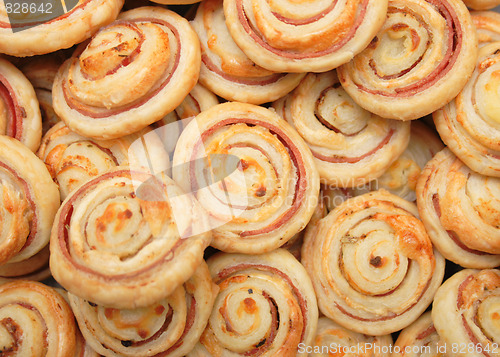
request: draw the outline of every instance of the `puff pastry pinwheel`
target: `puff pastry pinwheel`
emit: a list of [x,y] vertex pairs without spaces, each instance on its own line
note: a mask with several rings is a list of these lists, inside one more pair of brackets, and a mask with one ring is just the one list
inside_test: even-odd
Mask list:
[[63,55],[58,53],[34,58],[21,67],[22,71],[33,86],[39,103],[42,121],[42,132],[43,136],[53,125],[60,121],[59,117],[55,114],[52,103],[52,88],[55,77],[64,60]]
[[184,356],[192,349],[198,341],[207,324],[218,289],[213,283],[206,263],[202,262],[193,275],[184,285],[179,287],[169,296],[148,306],[134,309],[116,309],[94,304],[69,293],[69,299],[83,335],[90,346],[99,354],[110,357],[138,356],[145,357],[151,356],[164,357]]
[[39,105],[34,88],[25,75],[7,60],[0,58],[0,134],[12,137],[20,141],[32,151],[36,151],[40,143],[42,123]]
[[382,28],[367,48],[350,62],[338,68],[339,79],[342,85],[358,104],[364,108],[385,118],[408,120],[420,118],[440,108],[454,98],[464,86],[472,73],[477,56],[477,40],[476,31],[468,11],[462,1],[452,0],[390,0],[387,18]]
[[101,355],[94,351],[86,341],[79,330],[78,329],[76,336],[75,352],[74,357],[100,357]]
[[468,7],[475,10],[488,10],[500,5],[500,0],[463,0],[463,1],[466,5]]
[[29,280],[42,281],[50,277],[49,260],[49,245],[46,245],[41,251],[31,257],[19,262],[9,263],[0,266],[0,278],[9,279],[16,279]]
[[410,124],[395,120],[387,120],[372,114],[357,105],[341,87],[335,71],[319,74],[309,73],[300,84],[293,93],[277,101],[273,105],[278,114],[293,126],[310,147],[322,181],[326,184],[343,187],[359,186],[382,175],[389,167],[403,152],[408,144],[410,135]]
[[216,95],[198,83],[197,83],[190,93],[186,96],[182,102],[176,109],[165,116],[165,117],[151,125],[155,129],[155,133],[160,137],[166,150],[169,154],[173,154],[179,137],[181,133],[194,116],[198,115],[199,113],[220,103]]
[[481,175],[472,171],[449,150],[445,149],[439,153],[427,164],[420,177],[417,184],[417,202],[420,214],[430,237],[437,249],[448,259],[466,268],[492,268],[500,265],[500,179]]
[[228,100],[257,104],[273,101],[287,94],[297,86],[306,73],[285,74],[273,72],[258,66],[244,54],[232,39],[226,26],[222,0],[206,0],[201,3],[197,10],[196,18],[191,22],[193,27],[199,36],[202,50],[202,64],[200,72],[200,82],[215,93]]
[[126,165],[149,168],[153,173],[165,171],[169,166],[169,158],[159,137],[154,133],[146,129],[120,138],[109,140],[97,140],[84,137],[72,132],[63,122],[59,122],[46,133],[37,154],[45,163],[54,180],[59,186],[61,200],[65,199],[69,193],[92,178],[107,171],[116,166]]
[[478,41],[480,47],[490,42],[495,42],[500,41],[500,14],[496,12],[492,11],[472,11],[471,16],[477,31]]
[[421,356],[430,357],[440,357],[445,356],[444,352],[451,348],[451,346],[447,346],[442,343],[433,323],[430,311],[422,315],[422,316],[409,326],[402,330],[397,339],[393,348],[393,353],[391,357],[417,357]]
[[[68,2],[50,0],[45,2],[26,2],[27,5],[33,4],[37,7],[28,8],[28,14],[24,8],[14,6],[23,4],[19,2],[5,1],[0,2],[0,53],[23,57],[50,53],[61,49],[68,48],[87,39],[101,27],[106,25],[115,20],[125,0],[80,0]],[[71,8],[66,8],[71,5],[75,5]]]
[[500,42],[495,42],[481,48],[477,66],[470,80],[454,100],[444,107],[433,114],[433,118],[440,136],[447,146],[468,166],[473,170],[484,175],[500,177],[500,113],[498,107],[498,97],[497,90],[500,84],[498,79],[500,72]]
[[119,166],[98,176],[71,193],[62,204],[55,219],[50,244],[51,249],[50,264],[53,277],[71,293],[97,304],[120,309],[128,309],[147,306],[166,297],[189,278],[203,259],[203,251],[210,243],[211,235],[205,213],[191,196],[183,193],[165,174],[154,174]]
[[370,335],[383,335],[397,331],[414,322],[432,301],[435,292],[443,279],[445,262],[443,257],[434,249],[422,223],[418,218],[418,212],[415,205],[383,190],[379,190],[347,200],[314,225],[308,227],[306,233],[302,250],[302,261],[312,279],[317,294],[320,311],[339,324],[354,331]]
[[224,0],[224,12],[229,32],[236,43],[251,60],[261,67],[278,72],[322,72],[334,69],[340,65],[348,62],[368,45],[383,24],[386,14],[388,0],[311,1],[303,3],[288,1],[271,2],[259,0]]
[[74,357],[76,327],[73,314],[64,298],[54,289],[37,282],[18,280],[0,284],[0,328],[2,332],[2,355],[9,356]]
[[319,192],[319,176],[314,164],[313,157],[306,144],[293,128],[271,110],[250,104],[234,102],[218,105],[202,112],[189,124],[180,136],[173,158],[173,178],[186,191],[192,192],[210,215],[214,238],[212,246],[223,251],[256,254],[267,252],[280,247],[306,226],[315,209]]
[[259,255],[250,255],[219,253],[208,260],[211,275],[214,282],[220,287],[207,327],[189,357],[238,355],[271,357],[272,356],[304,356],[308,354],[298,350],[298,346],[302,344],[308,346],[312,345],[318,320],[318,312],[315,294],[310,280],[304,268],[290,253],[283,249],[278,249],[272,252]]
[[321,317],[318,321],[318,327],[312,348],[312,353],[308,353],[310,357],[350,356],[367,357],[390,357],[391,346],[393,341],[391,335],[375,336],[369,336],[351,331],[337,324],[331,320],[325,317]]
[[0,195],[1,199],[0,218],[2,225],[0,233],[0,265],[19,262],[28,259],[42,250],[49,241],[53,221],[60,204],[57,186],[51,179],[50,174],[42,161],[25,146],[18,141],[9,137],[0,135]]
[[198,79],[201,58],[198,38],[186,19],[170,10],[159,7],[141,7],[122,13],[116,21],[100,30],[87,45],[80,46],[71,58],[65,62],[57,74],[53,88],[53,100],[54,110],[71,129],[81,135],[101,139],[112,139],[132,133],[160,119],[176,108],[195,85]]
[[500,355],[499,347],[500,339],[498,324],[498,315],[500,295],[500,271],[495,269],[489,270],[480,270],[466,269],[457,273],[443,283],[436,293],[432,311],[432,319],[435,327],[441,339],[448,346],[447,356],[454,357],[458,356],[477,357],[491,357]]

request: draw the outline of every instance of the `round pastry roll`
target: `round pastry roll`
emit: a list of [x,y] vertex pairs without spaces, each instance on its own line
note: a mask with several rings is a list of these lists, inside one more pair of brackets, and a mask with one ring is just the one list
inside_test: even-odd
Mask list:
[[211,276],[220,289],[206,327],[199,342],[188,356],[222,356],[236,354],[248,356],[306,356],[307,353],[299,351],[299,345],[310,346],[313,342],[318,320],[318,312],[315,294],[310,280],[303,266],[288,252],[283,249],[278,249],[272,252],[259,255],[250,255],[219,253],[208,260]]
[[472,11],[471,16],[477,31],[478,41],[480,47],[490,42],[500,41],[500,14],[496,12],[492,11]]
[[367,357],[391,357],[392,343],[393,341],[391,335],[375,336],[369,336],[351,331],[337,324],[326,317],[321,317],[318,321],[318,326],[313,346],[298,346],[309,351],[309,356],[314,357],[318,357],[343,356],[348,357],[352,356]]
[[2,336],[2,354],[6,356],[44,356],[73,357],[75,345],[75,323],[73,313],[64,298],[54,289],[37,282],[19,280],[0,284],[0,328]]
[[40,143],[42,123],[38,100],[34,88],[25,75],[7,60],[0,58],[0,134],[12,137],[20,141],[32,151],[36,151]]
[[65,199],[69,193],[77,188],[82,184],[116,166],[122,165],[132,165],[136,168],[143,167],[150,169],[153,173],[165,171],[169,166],[169,158],[158,136],[154,133],[147,129],[120,138],[109,140],[95,140],[81,136],[71,131],[63,122],[59,122],[46,133],[37,154],[45,163],[53,179],[59,186],[61,201]]
[[20,262],[33,256],[42,250],[49,241],[52,224],[60,204],[57,186],[52,180],[48,171],[43,162],[24,145],[18,141],[9,137],[0,135],[0,196],[1,200],[0,217],[2,224],[0,236],[0,265]]
[[453,101],[433,114],[434,121],[437,129],[443,141],[463,162],[473,170],[484,175],[500,177],[500,114],[498,108],[498,97],[497,92],[500,82],[497,78],[500,71],[500,41],[481,47],[477,67],[468,83]]
[[246,103],[231,102],[218,105],[199,114],[186,128],[179,138],[173,161],[173,178],[186,191],[192,192],[210,215],[214,238],[212,245],[221,251],[254,254],[267,252],[280,247],[306,226],[315,209],[319,192],[319,177],[310,150],[295,130],[271,110]]
[[98,357],[103,356],[95,352],[92,348],[87,342],[84,338],[79,330],[77,329],[75,348],[75,352],[74,357]]
[[[0,52],[15,56],[23,57],[50,53],[63,48],[68,48],[87,39],[101,27],[115,20],[125,0],[91,0],[67,1],[50,0],[45,2],[34,2],[35,7],[26,8],[23,3],[11,1],[0,2]],[[72,4],[73,8],[67,8]],[[28,7],[31,3],[27,2]]]
[[39,104],[42,121],[42,134],[44,135],[55,124],[60,121],[59,117],[55,114],[52,103],[52,88],[55,76],[63,62],[63,54],[51,54],[34,58],[21,67],[21,69],[34,88]]
[[360,106],[385,118],[408,120],[420,118],[440,108],[454,98],[464,86],[472,73],[477,56],[477,40],[476,31],[468,11],[462,1],[450,0],[390,0],[387,18],[382,28],[367,48],[350,62],[338,68],[339,79],[345,89]]
[[435,292],[443,279],[445,262],[443,257],[434,249],[422,223],[418,218],[417,206],[383,190],[379,190],[347,200],[314,225],[307,228],[302,251],[302,261],[310,275],[316,291],[321,312],[342,326],[357,332],[372,335],[383,335],[397,331],[407,326],[417,319],[432,301]]
[[311,150],[322,181],[330,185],[344,187],[350,187],[362,185],[382,175],[403,152],[408,144],[410,136],[410,124],[395,120],[384,119],[365,110],[356,104],[343,89],[339,83],[336,72],[332,71],[320,74],[309,73],[300,84],[293,93],[272,104],[278,114],[294,127],[309,146]]
[[500,265],[500,179],[481,175],[472,171],[449,150],[445,149],[433,158],[426,166],[418,180],[417,187],[417,202],[420,215],[431,239],[438,250],[448,259],[464,267],[471,268],[492,268]]
[[132,133],[160,119],[177,107],[196,84],[200,67],[200,48],[198,38],[186,19],[172,11],[159,7],[142,7],[122,13],[116,21],[98,32],[88,44],[80,46],[71,58],[64,63],[56,77],[53,89],[53,100],[54,110],[71,129],[80,135],[102,139],[112,139]]
[[422,316],[409,326],[402,330],[397,339],[393,348],[393,353],[391,357],[417,357],[421,356],[430,357],[438,357],[445,356],[447,349],[451,348],[451,346],[447,346],[442,343],[433,323],[430,311],[422,315]]
[[500,294],[500,271],[496,269],[478,270],[466,269],[457,273],[447,280],[438,290],[435,296],[432,312],[432,319],[435,327],[440,337],[447,347],[447,356],[454,357],[458,356],[479,357],[499,355],[500,333],[498,326],[498,317]]
[[151,0],[151,1],[159,4],[170,5],[187,5],[196,3],[202,1],[200,0]]
[[153,175],[145,171],[138,171],[121,165],[86,183],[69,195],[63,203],[56,217],[52,231],[50,265],[53,276],[68,291],[82,298],[104,306],[125,309],[148,306],[166,297],[189,278],[203,259],[203,251],[210,244],[211,236],[206,215],[193,198],[182,191],[164,174]]
[[217,292],[217,286],[213,283],[206,263],[202,261],[191,278],[184,285],[177,288],[167,297],[145,307],[130,309],[116,309],[94,304],[69,293],[69,299],[83,335],[88,344],[99,354],[109,357],[139,356],[143,357],[154,356],[183,356],[190,352],[198,341],[207,324]]
[[195,19],[191,22],[193,27],[199,36],[202,50],[202,62],[199,81],[219,96],[231,101],[238,101],[255,104],[260,104],[275,100],[287,94],[297,86],[306,73],[285,74],[273,72],[258,66],[244,54],[232,39],[226,26],[222,0],[207,0],[202,2],[198,8]]
[[43,281],[51,276],[49,265],[49,245],[47,245],[42,250],[33,256],[25,260],[13,263],[9,263],[0,266],[0,278],[9,279],[17,279],[28,280]]
[[500,0],[463,0],[463,1],[466,5],[468,7],[474,10],[488,10],[500,5]]
[[229,32],[236,43],[251,60],[261,67],[278,72],[322,72],[331,70],[349,61],[366,47],[384,23],[388,0],[382,0],[310,1],[303,3],[288,1],[271,2],[260,0],[225,0],[224,11]]
[[323,185],[322,190],[328,201],[328,206],[330,210],[339,205],[349,198],[382,188],[404,199],[412,202],[416,202],[416,184],[422,170],[428,161],[432,159],[435,154],[442,150],[444,146],[438,135],[424,124],[418,121],[411,122],[411,135],[407,148],[381,176],[367,184],[348,188],[337,187],[330,185]]
[[216,95],[198,83],[184,99],[180,105],[173,111],[160,120],[152,124],[151,127],[155,129],[155,133],[159,136],[167,152],[172,155],[175,149],[179,136],[187,124],[191,121],[193,117],[206,110],[220,103]]

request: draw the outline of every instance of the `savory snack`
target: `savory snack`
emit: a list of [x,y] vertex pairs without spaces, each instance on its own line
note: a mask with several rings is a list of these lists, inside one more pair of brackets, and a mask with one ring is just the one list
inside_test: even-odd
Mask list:
[[52,180],[48,171],[43,162],[24,145],[18,141],[9,137],[0,135],[0,195],[2,204],[0,215],[2,226],[0,233],[0,265],[19,262],[30,258],[42,250],[49,241],[53,221],[60,204],[57,186]]
[[307,354],[298,350],[299,344],[311,345],[314,339],[318,318],[316,299],[311,282],[303,266],[289,253],[281,248],[272,252],[260,255],[250,255],[219,253],[209,259],[208,263],[213,280],[220,288],[207,326],[194,350],[188,354],[189,357],[202,356],[227,355],[234,353],[249,356],[306,356]]
[[0,134],[9,136],[18,140],[28,147],[31,151],[36,151],[40,143],[42,123],[39,105],[34,88],[25,75],[7,60],[0,58]]
[[97,304],[120,309],[129,309],[151,305],[171,294],[179,286],[189,279],[203,259],[203,251],[212,241],[206,214],[192,197],[184,192],[169,178],[163,174],[154,175],[149,172],[119,166],[98,176],[71,193],[62,204],[55,219],[51,240],[50,266],[54,277],[63,287],[73,294]]
[[469,81],[455,99],[441,109],[435,112],[433,116],[436,127],[442,139],[452,152],[456,155],[468,166],[473,170],[484,175],[500,177],[500,119],[498,107],[498,95],[497,90],[500,83],[498,75],[500,68],[500,41],[486,45],[480,49],[477,65]]
[[23,57],[50,53],[61,49],[68,48],[89,38],[101,27],[106,25],[115,20],[125,0],[82,0],[67,2],[68,7],[72,2],[73,7],[68,9],[65,4],[62,9],[60,5],[66,2],[52,1],[43,2],[26,2],[28,12],[22,6],[22,2],[5,1],[0,3],[0,53]]
[[498,307],[500,296],[500,271],[496,269],[488,270],[478,270],[466,269],[457,273],[443,283],[436,293],[432,311],[432,318],[435,328],[443,342],[448,346],[447,355],[451,357],[462,356],[473,357],[498,356],[500,340],[498,325]]
[[443,257],[434,249],[422,223],[418,218],[418,212],[415,205],[383,190],[380,190],[349,199],[333,210],[324,218],[307,228],[302,251],[302,262],[310,275],[318,298],[318,305],[322,313],[340,325],[357,332],[376,336],[388,334],[400,330],[415,321],[432,301],[435,292],[443,279],[445,262]]
[[273,72],[258,66],[244,54],[232,39],[226,26],[222,0],[204,0],[198,7],[195,19],[191,23],[200,38],[202,53],[202,62],[199,81],[215,93],[228,100],[257,104],[273,101],[287,94],[297,86],[306,73],[300,73],[290,74]]
[[59,186],[61,201],[65,199],[69,193],[91,179],[117,166],[132,166],[136,168],[144,167],[155,173],[159,173],[169,168],[169,158],[159,137],[148,129],[144,129],[140,131],[120,138],[108,140],[98,140],[84,137],[71,131],[63,122],[59,122],[49,130],[43,139],[37,154],[45,163],[53,179]]
[[0,266],[0,278],[9,279],[17,279],[28,280],[43,281],[51,276],[49,265],[49,245],[46,245],[42,250],[31,257],[19,262],[8,263]]
[[99,31],[88,44],[81,45],[70,59],[63,64],[56,77],[53,89],[53,103],[55,111],[71,130],[83,136],[101,139],[110,139],[120,137],[139,130],[160,119],[177,107],[196,84],[200,67],[200,48],[197,36],[186,19],[172,11],[159,7],[141,7],[120,14],[118,20]]
[[500,178],[489,177],[481,175],[472,171],[447,148],[439,153],[427,164],[418,181],[417,188],[417,203],[420,215],[431,239],[438,250],[448,259],[464,267],[471,268],[492,268],[500,265]]
[[391,0],[386,21],[370,45],[350,62],[338,68],[339,79],[343,87],[360,106],[382,117],[403,120],[417,119],[431,113],[440,108],[451,100],[458,94],[472,74],[477,56],[477,40],[476,31],[469,12],[461,0]]
[[75,323],[73,313],[64,298],[54,289],[37,282],[18,280],[0,284],[0,316],[2,328],[2,354],[9,356],[43,356],[74,357],[75,341]]
[[488,10],[500,5],[500,0],[463,0],[466,6],[472,9],[477,10]]
[[116,309],[98,305],[80,298],[73,294],[69,294],[69,299],[83,335],[88,344],[99,354],[109,357],[146,357],[150,356],[175,357],[181,357],[190,352],[198,341],[207,324],[218,289],[212,281],[207,265],[203,260],[192,277],[182,286],[180,286],[169,296],[148,306],[134,309]]
[[490,42],[495,42],[500,41],[500,13],[493,11],[471,11],[471,17],[477,30],[478,42],[480,47]]
[[442,343],[433,323],[430,311],[425,313],[409,326],[402,330],[395,343],[391,357],[417,357],[421,356],[430,357],[442,357],[448,348],[451,349],[451,346],[447,346]]
[[293,236],[305,227],[311,217],[316,206],[319,192],[319,177],[310,151],[306,144],[293,128],[271,110],[246,103],[231,102],[218,105],[202,112],[188,125],[180,137],[173,157],[173,178],[187,192],[192,192],[209,214],[214,237],[213,246],[223,251],[256,254],[268,252],[283,245]]
[[258,65],[269,70],[279,72],[322,72],[334,69],[340,65],[348,62],[368,45],[384,22],[387,9],[387,0],[348,0],[340,2],[322,1],[309,1],[302,3],[291,1],[270,2],[261,0],[224,0],[224,12],[229,32],[236,43],[249,58]]
[[291,94],[275,102],[273,106],[278,114],[294,127],[310,148],[323,183],[334,186],[345,187],[360,186],[382,175],[403,152],[408,145],[410,134],[410,124],[395,120],[384,119],[365,110],[356,104],[343,89],[340,85],[335,70],[319,74],[309,73]]
[[310,357],[315,357],[348,356],[371,357],[390,357],[391,346],[393,341],[391,335],[375,336],[370,336],[349,330],[337,324],[333,321],[326,317],[321,317],[318,321],[318,326],[312,349],[312,353],[308,353]]
[[64,55],[61,53],[46,55],[37,57],[25,64],[20,68],[24,74],[33,86],[39,103],[42,121],[42,136],[54,125],[61,120],[59,118],[55,113],[52,103],[52,88],[55,77],[60,67],[64,61]]

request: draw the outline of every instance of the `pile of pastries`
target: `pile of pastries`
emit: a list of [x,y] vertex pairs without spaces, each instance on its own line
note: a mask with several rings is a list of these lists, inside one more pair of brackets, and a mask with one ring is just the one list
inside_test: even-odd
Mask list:
[[62,1],[65,13],[50,17],[46,7],[16,7],[8,0],[0,2],[0,355],[5,356],[366,356],[500,356],[500,42],[500,14],[488,10],[500,4],[500,0],[201,0],[98,0]]

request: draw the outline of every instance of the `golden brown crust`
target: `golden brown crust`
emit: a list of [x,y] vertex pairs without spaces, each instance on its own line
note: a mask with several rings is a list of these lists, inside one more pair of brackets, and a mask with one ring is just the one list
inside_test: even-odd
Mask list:
[[500,0],[463,0],[466,6],[474,10],[488,10],[493,8],[496,6],[500,5]]
[[451,346],[445,346],[442,342],[433,324],[430,311],[424,314],[417,320],[409,326],[402,330],[397,339],[392,350],[395,350],[391,357],[416,357],[420,356],[437,357],[441,357],[444,355],[440,352],[445,352],[447,348],[451,348]]
[[489,42],[493,42],[500,41],[500,13],[493,11],[471,11],[471,16],[477,31],[478,39],[479,46],[483,46]]

